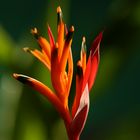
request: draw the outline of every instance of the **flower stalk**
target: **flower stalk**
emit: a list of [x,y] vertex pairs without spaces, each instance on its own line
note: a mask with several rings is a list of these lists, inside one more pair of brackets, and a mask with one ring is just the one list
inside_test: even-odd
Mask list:
[[100,58],[99,53],[100,44],[102,37],[102,32],[97,36],[92,45],[90,49],[90,53],[87,58],[86,45],[86,40],[83,36],[80,55],[80,59],[77,63],[76,81],[76,85],[75,96],[73,102],[72,107],[69,107],[69,97],[73,76],[73,60],[71,47],[73,38],[74,30],[74,26],[71,26],[69,30],[67,29],[66,25],[63,21],[62,15],[62,11],[60,7],[57,8],[57,37],[55,42],[53,34],[49,25],[48,26],[48,31],[49,41],[45,38],[39,34],[37,28],[32,29],[31,32],[36,39],[40,47],[40,50],[36,49],[24,48],[24,51],[28,52],[38,59],[41,63],[42,62],[49,71],[50,72],[53,89],[51,89],[47,86],[41,82],[31,77],[20,74],[14,73],[13,77],[19,81],[30,86],[48,99],[59,113],[64,122],[69,140],[79,140],[84,127],[86,122],[89,109],[89,102],[90,104],[89,95],[90,91],[94,83],[98,68]]

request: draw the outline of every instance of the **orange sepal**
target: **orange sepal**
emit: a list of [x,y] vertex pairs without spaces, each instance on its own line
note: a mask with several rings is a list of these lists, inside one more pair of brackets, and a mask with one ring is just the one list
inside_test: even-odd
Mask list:
[[59,60],[60,60],[62,53],[64,45],[64,28],[65,28],[62,18],[62,11],[60,7],[61,6],[57,7],[57,27],[58,33],[57,37],[58,47],[59,45],[58,54]]
[[56,93],[61,101],[65,104],[66,107],[67,105],[67,103],[65,95],[66,87],[66,82],[64,81],[65,79],[64,80],[65,76],[65,72],[63,72],[60,70],[58,56],[58,44],[57,42],[54,50],[53,50],[51,58],[51,63],[52,61],[51,66],[51,78],[52,84],[56,92]]
[[37,28],[33,28],[32,30],[31,28],[31,32],[37,40],[42,50],[44,50],[44,51],[48,57],[50,61],[51,54],[51,50],[49,42],[43,37],[38,34],[38,32]]
[[39,37],[38,40],[39,43],[42,49],[48,57],[50,61],[51,57],[51,50],[49,42],[43,37]]
[[61,116],[66,122],[70,122],[70,117],[68,111],[69,110],[66,110],[63,106],[63,105],[59,99],[56,95],[56,94],[53,93],[52,90],[45,85],[39,81],[35,79],[28,76],[22,75],[23,74],[18,74],[14,73],[13,76],[16,79],[21,82],[30,86],[37,91],[47,98],[54,106]]
[[61,58],[64,46],[64,24],[62,21],[59,26],[58,35],[57,41],[58,43],[59,48],[58,49],[58,55],[60,61],[60,57]]
[[74,27],[72,26],[69,31],[67,35],[66,36],[64,47],[62,55],[60,62],[60,68],[62,72],[64,72],[66,67],[67,61],[69,55],[69,51],[72,43],[72,39],[74,31]]
[[67,91],[68,95],[69,94],[71,86],[73,75],[73,62],[72,51],[70,47],[70,49],[68,59],[68,78]]

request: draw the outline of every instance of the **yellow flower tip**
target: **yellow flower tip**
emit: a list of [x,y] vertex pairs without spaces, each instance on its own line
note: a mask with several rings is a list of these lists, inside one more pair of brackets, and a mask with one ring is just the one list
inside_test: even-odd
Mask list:
[[85,36],[83,36],[82,41],[84,44],[86,41],[86,40]]
[[70,32],[74,32],[74,26],[71,26],[70,31]]
[[60,6],[58,6],[57,9],[57,13],[61,13],[62,11]]
[[30,49],[27,47],[26,47],[22,49],[26,52],[30,52]]
[[57,24],[58,26],[61,22],[62,24],[62,18],[63,14],[62,16],[62,11],[60,7],[61,6],[57,7]]
[[32,49],[30,48],[27,47],[23,48],[23,51],[30,53],[31,53],[36,49]]
[[82,39],[81,51],[85,53],[86,53],[86,39],[84,35]]
[[18,78],[18,74],[14,73],[13,72],[13,76],[16,80]]
[[32,33],[37,40],[38,38],[39,37],[37,28],[33,28],[32,30],[31,28],[31,35]]
[[33,28],[32,30],[31,28],[31,33],[33,34],[37,34],[38,32],[37,28]]

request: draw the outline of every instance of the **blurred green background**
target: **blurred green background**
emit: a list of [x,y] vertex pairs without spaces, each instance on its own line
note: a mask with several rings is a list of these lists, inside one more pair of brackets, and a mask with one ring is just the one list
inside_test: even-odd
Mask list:
[[[22,73],[36,78],[50,86],[51,84],[49,74],[45,67],[41,64],[32,56],[22,51],[22,47],[29,47],[33,48],[38,47],[36,42],[30,33],[30,29],[33,27],[37,27],[42,35],[47,36],[46,24],[49,23],[55,36],[56,36],[56,8],[59,4],[63,10],[64,20],[68,26],[73,25],[75,26],[75,33],[72,47],[74,58],[74,64],[78,60],[82,36],[85,35],[87,39],[87,46],[90,47],[90,44],[99,32],[104,30],[103,39],[101,43],[101,59],[96,81],[91,93],[90,96],[91,101],[90,106],[90,111],[86,125],[80,140],[140,140],[140,1],[138,0],[66,0],[42,0],[38,1],[30,0],[11,0],[1,0],[0,3],[0,140],[66,140],[67,138],[63,122],[55,110],[49,102],[28,86],[23,85],[11,77],[13,72]],[[74,87],[73,89],[71,94],[74,94]]]

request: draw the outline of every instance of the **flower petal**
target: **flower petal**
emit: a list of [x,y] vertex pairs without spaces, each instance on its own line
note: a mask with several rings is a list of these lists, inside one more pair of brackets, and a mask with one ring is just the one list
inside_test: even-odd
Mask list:
[[64,23],[60,23],[59,27],[60,25],[58,32],[58,36],[57,40],[59,48],[58,49],[58,56],[60,61],[60,57],[61,58],[64,46]]
[[51,54],[51,50],[49,42],[43,37],[38,34],[37,28],[33,28],[31,31],[31,32],[37,40],[42,50],[44,50],[44,51],[48,57],[50,61]]
[[80,103],[80,99],[82,94],[82,90],[83,76],[83,71],[81,61],[78,61],[77,66],[76,81],[76,93],[74,99],[74,101],[72,107],[72,117],[73,119],[76,113]]
[[93,42],[93,43],[90,49],[92,57],[93,55],[94,57],[95,52],[96,52],[100,45],[101,39],[102,41],[103,32],[100,32],[98,36],[97,36]]
[[32,50],[31,49],[26,47],[27,48],[22,49],[25,51],[30,53],[42,62],[48,69],[49,71],[51,68],[51,66],[50,61],[47,55],[43,54],[43,53],[36,49]]
[[95,53],[93,58],[92,59],[91,64],[91,68],[90,75],[88,80],[89,90],[90,91],[95,81],[96,76],[98,68],[99,62],[99,58],[100,60],[99,55],[99,50],[97,50],[96,53]]
[[91,66],[91,55],[90,53],[86,67],[86,69],[84,75],[82,86],[81,89],[82,87],[82,91],[83,91],[85,87],[88,82],[90,76]]
[[[78,72],[76,78],[76,94],[74,100],[74,102],[72,108],[72,117],[74,117],[79,106],[81,97],[85,88],[86,84],[87,85],[90,73],[91,65],[91,54],[88,59],[87,65],[86,68],[84,75],[83,73],[83,69],[81,65],[80,67],[80,63],[78,63],[78,67],[77,68]],[[81,62],[80,60],[79,62]]]
[[14,78],[23,83],[29,85],[36,90],[46,97],[47,97],[48,100],[54,104],[55,104],[56,107],[56,104],[60,104],[58,103],[58,99],[56,95],[45,85],[39,81],[35,79],[28,76],[27,76],[20,74],[15,74],[14,72],[13,76]]
[[58,19],[57,23],[58,33],[57,40],[59,48],[58,49],[58,54],[59,60],[60,60],[62,53],[64,45],[64,32],[65,26],[62,19],[62,11],[60,7],[61,6],[57,7],[57,15]]
[[76,113],[73,119],[70,127],[72,132],[72,135],[77,136],[79,136],[81,133],[84,127],[87,117],[87,116],[89,109],[89,94],[88,85],[87,83],[80,99],[80,103]]
[[68,59],[68,79],[67,92],[69,94],[71,86],[73,75],[73,64],[72,51],[70,47],[70,49]]
[[100,59],[99,49],[100,45],[100,44],[102,37],[103,32],[101,32],[96,38],[94,41],[90,51],[91,53],[91,69],[89,78],[88,83],[89,87],[89,91],[90,91],[94,83],[96,75],[97,72]]
[[51,57],[51,50],[49,42],[43,37],[40,36],[38,40],[38,42],[42,49],[48,57],[50,61]]
[[51,50],[53,50],[55,46],[55,42],[51,29],[49,25],[48,26],[48,34],[50,42]]
[[30,86],[34,89],[39,92],[49,100],[54,106],[61,116],[66,122],[70,122],[70,117],[68,111],[69,110],[66,110],[63,106],[63,105],[59,99],[56,95],[56,94],[53,93],[52,90],[51,90],[45,85],[39,81],[33,78],[20,74],[18,74],[14,73],[13,76],[16,79],[21,82]]
[[64,72],[66,67],[67,61],[69,55],[69,51],[72,43],[72,39],[74,32],[74,27],[72,26],[69,31],[67,35],[66,36],[65,43],[62,55],[60,62],[60,68],[62,72]]
[[65,94],[66,90],[66,86],[67,82],[65,70],[63,73],[61,70],[59,65],[58,54],[58,43],[56,43],[56,47],[55,48],[52,52],[51,61],[52,62],[51,65],[51,78],[52,84],[56,92],[56,93],[61,101],[62,101],[63,104],[65,104],[66,108],[68,104],[67,103],[68,98],[67,100]]

